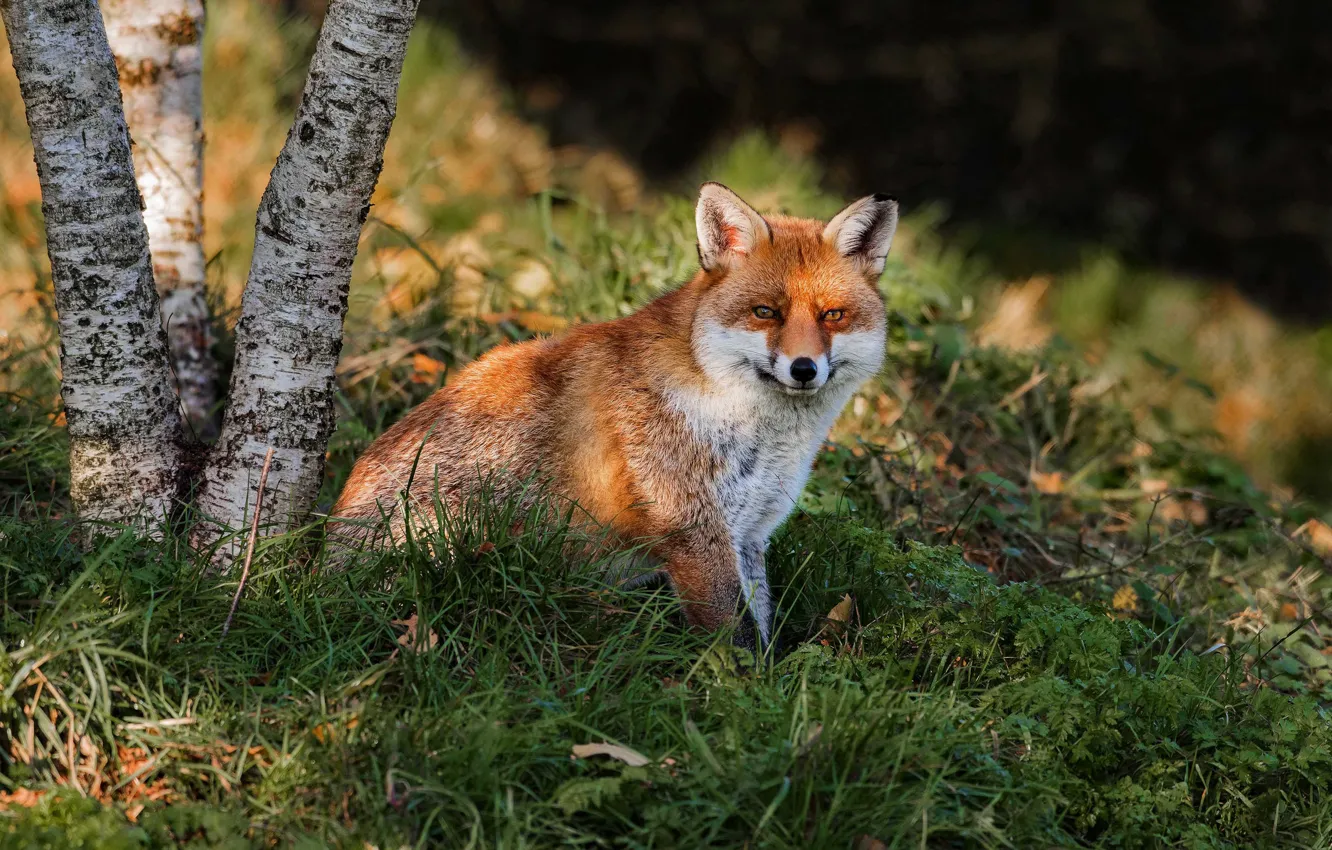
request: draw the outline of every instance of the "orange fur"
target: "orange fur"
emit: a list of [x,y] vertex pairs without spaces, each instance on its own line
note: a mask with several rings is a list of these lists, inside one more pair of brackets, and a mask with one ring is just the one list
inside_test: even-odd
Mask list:
[[[836,399],[794,398],[752,374],[738,376],[736,388],[725,385],[700,360],[699,338],[709,323],[746,333],[758,332],[771,351],[793,357],[828,355],[838,334],[871,333],[880,343],[886,315],[872,275],[827,240],[822,222],[772,216],[770,238],[747,241],[732,225],[723,228],[727,261],[699,271],[688,283],[623,319],[573,328],[562,336],[500,346],[486,354],[387,431],[359,458],[331,515],[363,521],[402,513],[400,506],[414,463],[417,469],[406,497],[428,507],[436,489],[446,504],[457,505],[489,474],[499,497],[511,495],[522,482],[537,479],[554,494],[575,501],[590,521],[610,528],[621,546],[646,543],[680,594],[691,622],[713,629],[733,616],[743,580],[736,563],[750,544],[739,538],[724,481],[736,481],[743,452],[764,452],[762,427],[745,425],[747,415],[760,424],[768,414],[808,419],[817,446],[828,426],[801,412],[832,406],[839,410],[854,389],[838,386]],[[708,405],[739,405],[733,430],[756,448],[719,444],[706,425]],[[334,531],[342,537],[372,537],[373,529],[341,523]],[[761,303],[781,312],[781,320],[759,320],[753,310]],[[809,460],[797,457],[795,475],[802,487]],[[819,318],[832,308],[844,312],[837,322]]]

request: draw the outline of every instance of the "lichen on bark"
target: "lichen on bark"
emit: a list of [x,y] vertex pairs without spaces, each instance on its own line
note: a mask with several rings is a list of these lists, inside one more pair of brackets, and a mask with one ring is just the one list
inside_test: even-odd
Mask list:
[[205,292],[205,259],[202,240],[202,42],[204,11],[201,0],[101,0],[109,42],[118,67],[126,117],[134,143],[134,159],[138,183],[144,199],[144,213],[163,320],[169,343],[173,376],[188,423],[197,436],[208,439],[216,435],[218,369],[213,353],[213,333]]
[[176,507],[180,484],[181,424],[171,380],[147,240],[115,66],[95,0],[0,0],[0,7],[27,116],[41,190],[61,344],[62,392],[70,440],[71,492],[78,516],[86,521],[142,524],[150,532],[158,529]]
[[[398,82],[416,10],[416,0],[333,0],[326,13],[299,108],[257,212],[255,249],[236,332],[237,355],[222,432],[206,466],[196,503],[202,518],[194,539],[201,545],[213,542],[226,530],[241,530],[255,501],[258,474],[268,447],[275,449],[263,510],[266,527],[282,531],[301,522],[311,509],[322,481],[325,450],[334,425],[335,368],[340,351],[352,266],[369,202],[382,166],[383,149],[395,114]],[[220,561],[238,548],[226,543],[218,551]]]

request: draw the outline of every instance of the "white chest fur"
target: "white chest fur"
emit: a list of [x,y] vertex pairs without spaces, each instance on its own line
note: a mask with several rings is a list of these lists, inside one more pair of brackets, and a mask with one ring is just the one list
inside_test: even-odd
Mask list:
[[769,641],[774,613],[763,559],[770,535],[794,509],[807,480],[814,456],[855,387],[828,387],[813,398],[787,397],[766,387],[741,385],[724,391],[680,393],[670,401],[684,417],[695,438],[709,446],[720,463],[712,494],[724,516],[735,552],[736,568],[744,595],[764,645]]
[[720,472],[714,482],[714,494],[737,548],[756,543],[762,551],[774,529],[792,512],[806,483],[814,457],[853,388],[833,388],[812,398],[787,397],[764,387],[745,387],[713,392],[681,393],[672,398],[673,406],[682,413],[695,437],[710,447],[720,462]]

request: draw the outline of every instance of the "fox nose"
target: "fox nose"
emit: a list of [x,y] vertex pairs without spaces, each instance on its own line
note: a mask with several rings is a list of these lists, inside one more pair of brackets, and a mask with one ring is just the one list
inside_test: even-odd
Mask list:
[[804,383],[811,381],[817,377],[818,371],[817,366],[811,358],[807,357],[799,357],[792,361],[790,368],[791,377],[795,380]]

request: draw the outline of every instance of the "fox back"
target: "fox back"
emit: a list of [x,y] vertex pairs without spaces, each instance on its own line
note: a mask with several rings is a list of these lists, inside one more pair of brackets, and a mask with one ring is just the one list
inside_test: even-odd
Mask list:
[[539,491],[574,501],[583,522],[610,531],[613,547],[642,550],[678,591],[690,622],[713,629],[729,621],[742,598],[751,617],[736,634],[743,645],[769,639],[773,614],[763,560],[769,537],[796,505],[818,448],[851,395],[882,366],[887,318],[877,283],[896,226],[898,205],[887,195],[868,196],[852,204],[827,223],[777,216],[765,218],[720,183],[703,186],[696,211],[700,270],[689,282],[624,319],[576,327],[563,336],[500,346],[479,359],[379,438],[357,462],[331,516],[337,538],[378,543],[400,539],[405,516],[428,517],[436,498],[454,508],[484,485],[501,498]]

